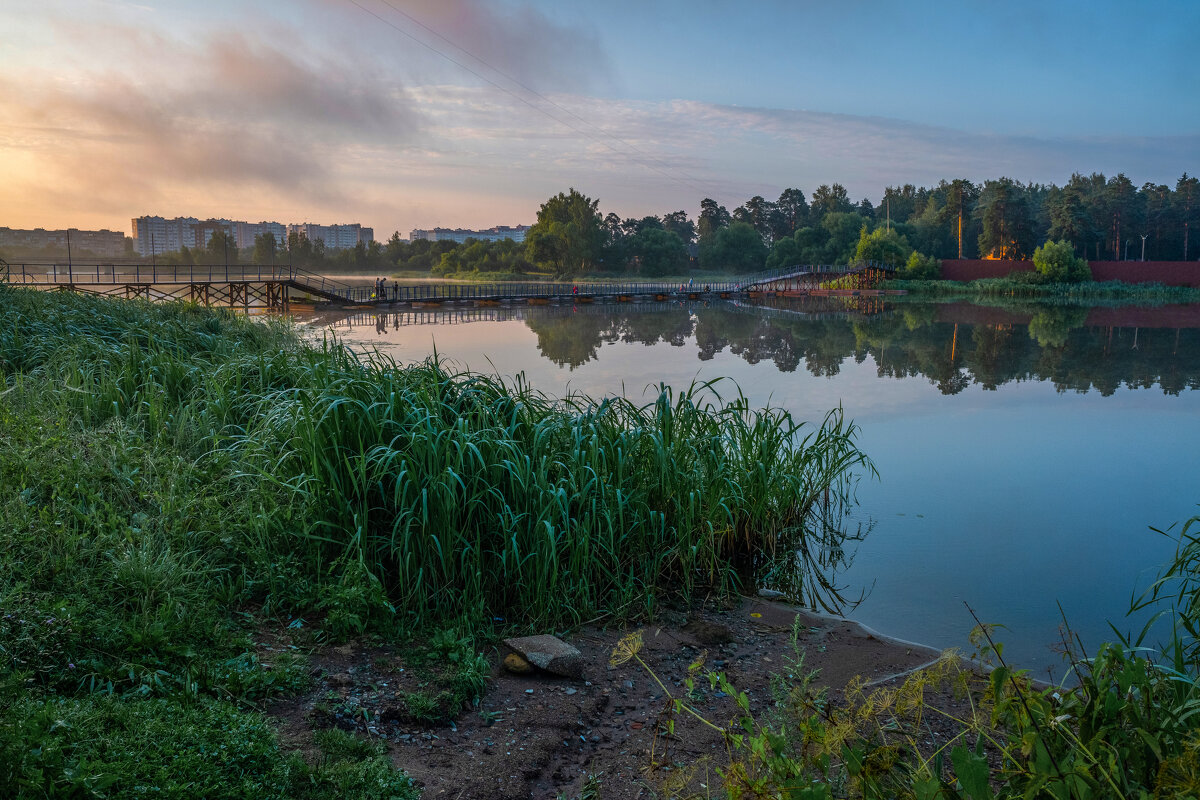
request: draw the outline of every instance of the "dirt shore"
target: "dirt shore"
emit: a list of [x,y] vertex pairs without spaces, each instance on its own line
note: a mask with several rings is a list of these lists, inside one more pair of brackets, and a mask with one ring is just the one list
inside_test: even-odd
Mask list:
[[[755,713],[770,701],[770,676],[818,670],[817,684],[828,687],[834,700],[856,675],[883,683],[939,658],[936,650],[879,636],[854,622],[811,614],[780,602],[747,597],[726,608],[663,611],[654,622],[630,628],[587,627],[563,637],[582,652],[586,665],[581,680],[540,673],[512,675],[499,665],[507,649],[491,652],[492,677],[478,708],[461,711],[453,722],[431,727],[393,721],[389,711],[405,679],[403,663],[392,648],[352,644],[318,651],[312,656],[316,685],[310,693],[275,705],[267,711],[278,719],[285,743],[310,751],[313,728],[335,723],[385,741],[393,762],[420,783],[425,798],[533,798],[578,797],[589,775],[599,776],[605,799],[668,797],[686,789],[703,796],[720,784],[716,770],[729,762],[720,733],[688,717],[677,717],[673,736],[663,735],[672,697],[683,697],[688,666],[703,654],[707,668],[724,673],[737,689],[746,692]],[[690,703],[716,725],[728,725],[738,714],[733,698],[701,681]],[[609,657],[624,634],[641,629],[644,643],[640,655],[654,675],[633,660],[612,668]],[[321,712],[331,701],[344,703],[362,717],[332,720]],[[797,668],[790,640],[796,624],[804,666]],[[944,695],[932,700],[950,712],[959,701]],[[929,730],[933,739],[953,735],[953,730]]]

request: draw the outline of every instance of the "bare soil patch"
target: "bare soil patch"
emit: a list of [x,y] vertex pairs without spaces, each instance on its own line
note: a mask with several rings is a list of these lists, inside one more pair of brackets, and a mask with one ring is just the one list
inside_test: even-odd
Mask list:
[[[703,654],[708,669],[724,672],[738,689],[747,693],[756,714],[770,702],[770,675],[793,670],[790,637],[798,621],[805,671],[819,670],[818,684],[828,687],[835,702],[848,682],[857,676],[884,683],[938,658],[938,651],[881,637],[853,622],[811,614],[780,602],[748,598],[724,608],[663,611],[655,622],[628,628],[585,627],[563,638],[582,651],[586,664],[580,681],[540,672],[512,675],[499,666],[507,651],[503,646],[489,654],[491,681],[477,708],[463,710],[447,724],[425,725],[406,718],[400,698],[423,687],[421,669],[410,669],[394,648],[350,644],[313,653],[315,688],[310,693],[275,704],[267,711],[279,721],[284,742],[310,752],[312,730],[335,725],[386,741],[392,761],[420,783],[426,798],[555,798],[560,792],[577,797],[589,775],[600,775],[605,799],[666,797],[686,786],[704,796],[705,788],[720,786],[716,770],[729,762],[721,734],[687,717],[677,717],[673,736],[664,734],[672,697],[684,697],[688,666]],[[734,699],[700,681],[689,702],[712,722],[725,726],[739,715]],[[640,627],[645,645],[640,653],[659,681],[634,662],[610,667],[610,656],[623,635]],[[956,732],[954,726],[934,720],[926,733],[930,741],[942,741]],[[953,714],[965,711],[962,702],[946,694],[930,698],[931,703]]]

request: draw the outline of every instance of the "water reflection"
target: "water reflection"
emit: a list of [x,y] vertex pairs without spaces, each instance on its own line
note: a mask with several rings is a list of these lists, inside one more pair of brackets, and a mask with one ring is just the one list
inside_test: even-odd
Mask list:
[[849,594],[874,587],[853,616],[887,633],[940,646],[961,646],[973,622],[962,606],[967,601],[989,622],[1006,624],[1006,654],[1023,667],[1058,667],[1059,659],[1046,648],[1059,640],[1060,605],[1089,646],[1112,636],[1107,620],[1122,624],[1130,591],[1150,578],[1172,549],[1168,540],[1146,530],[1191,517],[1200,494],[1200,393],[1192,391],[1200,384],[1200,306],[1137,308],[896,302],[867,298],[823,298],[817,301],[771,300],[761,304],[646,303],[389,310],[310,317],[304,324],[330,327],[353,348],[375,347],[405,363],[423,359],[435,351],[455,365],[511,377],[521,371],[534,387],[557,397],[574,390],[595,397],[621,395],[646,403],[662,382],[678,387],[697,379],[732,378],[755,406],[778,405],[799,419],[816,420],[836,405],[862,427],[861,447],[876,462],[881,480],[860,483],[854,520],[876,525],[845,574]]
[[598,359],[603,347],[618,343],[664,344],[676,348],[694,348],[699,361],[709,361],[725,350],[750,364],[769,361],[786,374],[802,368],[815,377],[837,376],[848,360],[861,365],[870,358],[880,378],[924,377],[945,395],[958,394],[973,384],[991,390],[1016,381],[1049,381],[1060,391],[1114,393],[1120,388],[1159,388],[1169,396],[1200,387],[1200,307],[1119,308],[1040,305],[977,306],[965,303],[936,304],[907,302],[885,306],[878,298],[815,298],[744,303],[642,303],[380,311],[318,318],[336,331],[374,327],[377,335],[408,326],[467,324],[486,321],[521,321],[535,334],[537,351],[554,364],[573,370]]

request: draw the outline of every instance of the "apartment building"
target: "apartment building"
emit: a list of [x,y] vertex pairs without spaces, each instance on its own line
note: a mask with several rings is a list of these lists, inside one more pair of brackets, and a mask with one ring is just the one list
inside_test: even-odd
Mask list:
[[144,256],[178,251],[184,247],[191,249],[206,248],[215,232],[220,230],[235,241],[239,250],[254,247],[256,237],[270,232],[280,244],[286,243],[289,234],[294,231],[312,241],[323,240],[327,250],[353,249],[359,242],[370,244],[374,237],[373,229],[356,223],[350,224],[322,225],[307,223],[286,225],[270,221],[252,222],[224,219],[201,220],[193,217],[178,217],[171,219],[155,216],[144,216],[131,219],[135,253]]
[[87,253],[102,257],[119,257],[125,254],[125,237],[123,233],[105,229],[99,230],[82,230],[73,228],[60,230],[34,229],[14,229],[0,226],[0,249],[20,251],[33,251],[51,249],[65,254],[67,250],[68,240],[72,251],[77,254]]
[[135,252],[140,256],[156,255],[178,251],[185,247],[193,250],[196,246],[196,226],[200,223],[200,219],[189,217],[178,217],[171,219],[158,216],[144,216],[132,219],[132,234]]
[[409,241],[423,240],[434,241],[453,241],[462,243],[469,239],[474,239],[484,241],[497,241],[505,239],[511,239],[516,242],[523,242],[526,231],[532,226],[522,225],[516,226],[497,226],[484,230],[451,229],[445,228],[423,229],[410,230]]
[[287,225],[287,232],[289,236],[293,233],[304,237],[313,242],[322,239],[326,250],[352,249],[360,242],[368,246],[374,237],[372,228],[364,227],[357,223],[345,224],[322,225],[309,223]]

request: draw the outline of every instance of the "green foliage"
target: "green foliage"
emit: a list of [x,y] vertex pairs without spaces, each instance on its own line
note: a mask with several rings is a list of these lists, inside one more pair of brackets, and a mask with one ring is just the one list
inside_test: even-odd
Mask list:
[[[1152,608],[1160,609],[1154,618],[1147,623],[1143,638],[1147,635],[1158,618],[1167,617],[1172,621],[1179,650],[1171,653],[1176,666],[1181,662],[1193,665],[1200,664],[1200,515],[1187,521],[1178,534],[1175,552],[1171,560],[1153,583],[1131,606],[1131,612]],[[1155,531],[1169,537],[1170,531]]]
[[679,274],[686,270],[688,262],[684,243],[677,234],[662,229],[645,228],[634,237],[629,247],[639,261],[641,274],[651,277]]
[[405,662],[422,680],[416,691],[402,693],[401,698],[407,719],[417,723],[435,723],[452,719],[465,707],[476,705],[486,688],[491,672],[490,663],[480,654],[473,636],[461,635],[455,629],[446,629],[434,633],[421,645],[410,646],[405,652]]
[[1049,241],[1034,250],[1033,263],[1036,270],[1047,282],[1058,283],[1075,283],[1091,281],[1092,277],[1086,260],[1075,255],[1074,248],[1069,241]]
[[1035,222],[1029,193],[1023,185],[1006,177],[998,180],[986,182],[980,195],[975,214],[982,227],[978,240],[979,252],[984,255],[993,255],[997,258],[1019,260],[1026,258],[1032,251],[1036,242]]
[[602,220],[598,211],[598,201],[587,197],[572,188],[566,194],[560,193],[544,202],[539,209],[536,223],[526,232],[525,245],[528,259],[538,265],[552,270],[556,276],[563,277],[591,270],[600,258],[603,244]]
[[450,278],[501,273],[515,276],[533,270],[533,264],[525,258],[525,246],[510,239],[490,242],[469,239],[463,246],[448,250],[442,254],[440,262],[432,268],[432,274]]
[[281,242],[277,242],[275,235],[269,231],[255,237],[252,257],[253,263],[261,265],[272,265],[277,263],[279,259]]
[[894,229],[878,228],[868,233],[868,226],[864,224],[860,230],[860,234],[855,253],[855,262],[874,262],[897,266],[905,263],[914,252],[907,240]]
[[7,797],[129,797],[151,792],[158,796],[180,798],[299,798],[327,800],[348,796],[386,800],[414,800],[419,794],[406,777],[392,768],[378,745],[352,746],[336,734],[322,733],[317,741],[326,755],[318,765],[309,765],[299,757],[285,755],[267,721],[260,714],[240,711],[228,704],[210,700],[188,703],[165,699],[124,701],[111,697],[96,696],[77,699],[0,699],[0,795]]
[[902,273],[905,280],[936,280],[940,277],[941,265],[940,261],[930,256],[926,256],[914,250],[909,256]]
[[1043,298],[1055,301],[1075,301],[1136,303],[1142,305],[1160,305],[1166,303],[1200,303],[1200,289],[1192,287],[1170,287],[1159,284],[1128,284],[1116,281],[1067,284],[1044,283],[1038,273],[1023,272],[1004,278],[980,279],[966,283],[941,280],[897,280],[891,286],[905,290],[917,298],[956,298],[982,300],[999,297],[1032,299]]
[[735,273],[748,273],[763,269],[768,251],[762,237],[754,227],[745,222],[733,222],[719,229],[708,243],[702,240],[700,252],[700,260],[705,269],[721,269]]
[[[85,574],[56,565],[87,565],[88,585],[79,593],[120,618],[99,628],[122,631],[121,650],[137,655],[151,681],[163,664],[183,664],[183,648],[208,641],[224,647],[213,618],[230,599],[257,598],[274,607],[320,607],[341,636],[395,622],[409,628],[454,619],[483,620],[499,615],[533,624],[568,623],[619,607],[633,613],[660,592],[732,589],[742,566],[758,564],[788,541],[809,538],[813,562],[798,564],[793,579],[816,601],[837,602],[823,587],[820,550],[837,542],[850,471],[868,464],[853,444],[855,429],[835,413],[817,428],[798,423],[779,410],[753,411],[742,397],[722,403],[707,384],[636,406],[623,399],[557,401],[487,376],[451,373],[436,361],[402,368],[380,357],[363,363],[339,345],[306,348],[281,329],[192,309],[110,303],[11,291],[0,308],[0,355],[7,380],[24,382],[76,432],[75,438],[31,438],[28,447],[57,446],[61,451],[39,461],[14,448],[5,498],[21,519],[9,528],[25,537],[29,514],[46,513],[42,524],[11,548],[23,585],[10,588],[40,597],[61,595],[61,582]],[[22,478],[26,465],[58,461],[95,471],[35,507],[19,493],[60,484],[58,478]],[[111,431],[117,465],[70,459],[99,431]],[[163,483],[164,498],[144,491],[136,476],[150,472]],[[138,454],[168,459],[163,465],[141,463]],[[104,667],[97,677],[116,681],[116,668]]]
[[239,251],[234,236],[219,228],[212,232],[205,251],[206,259],[209,263],[223,263],[234,264],[238,263]]

